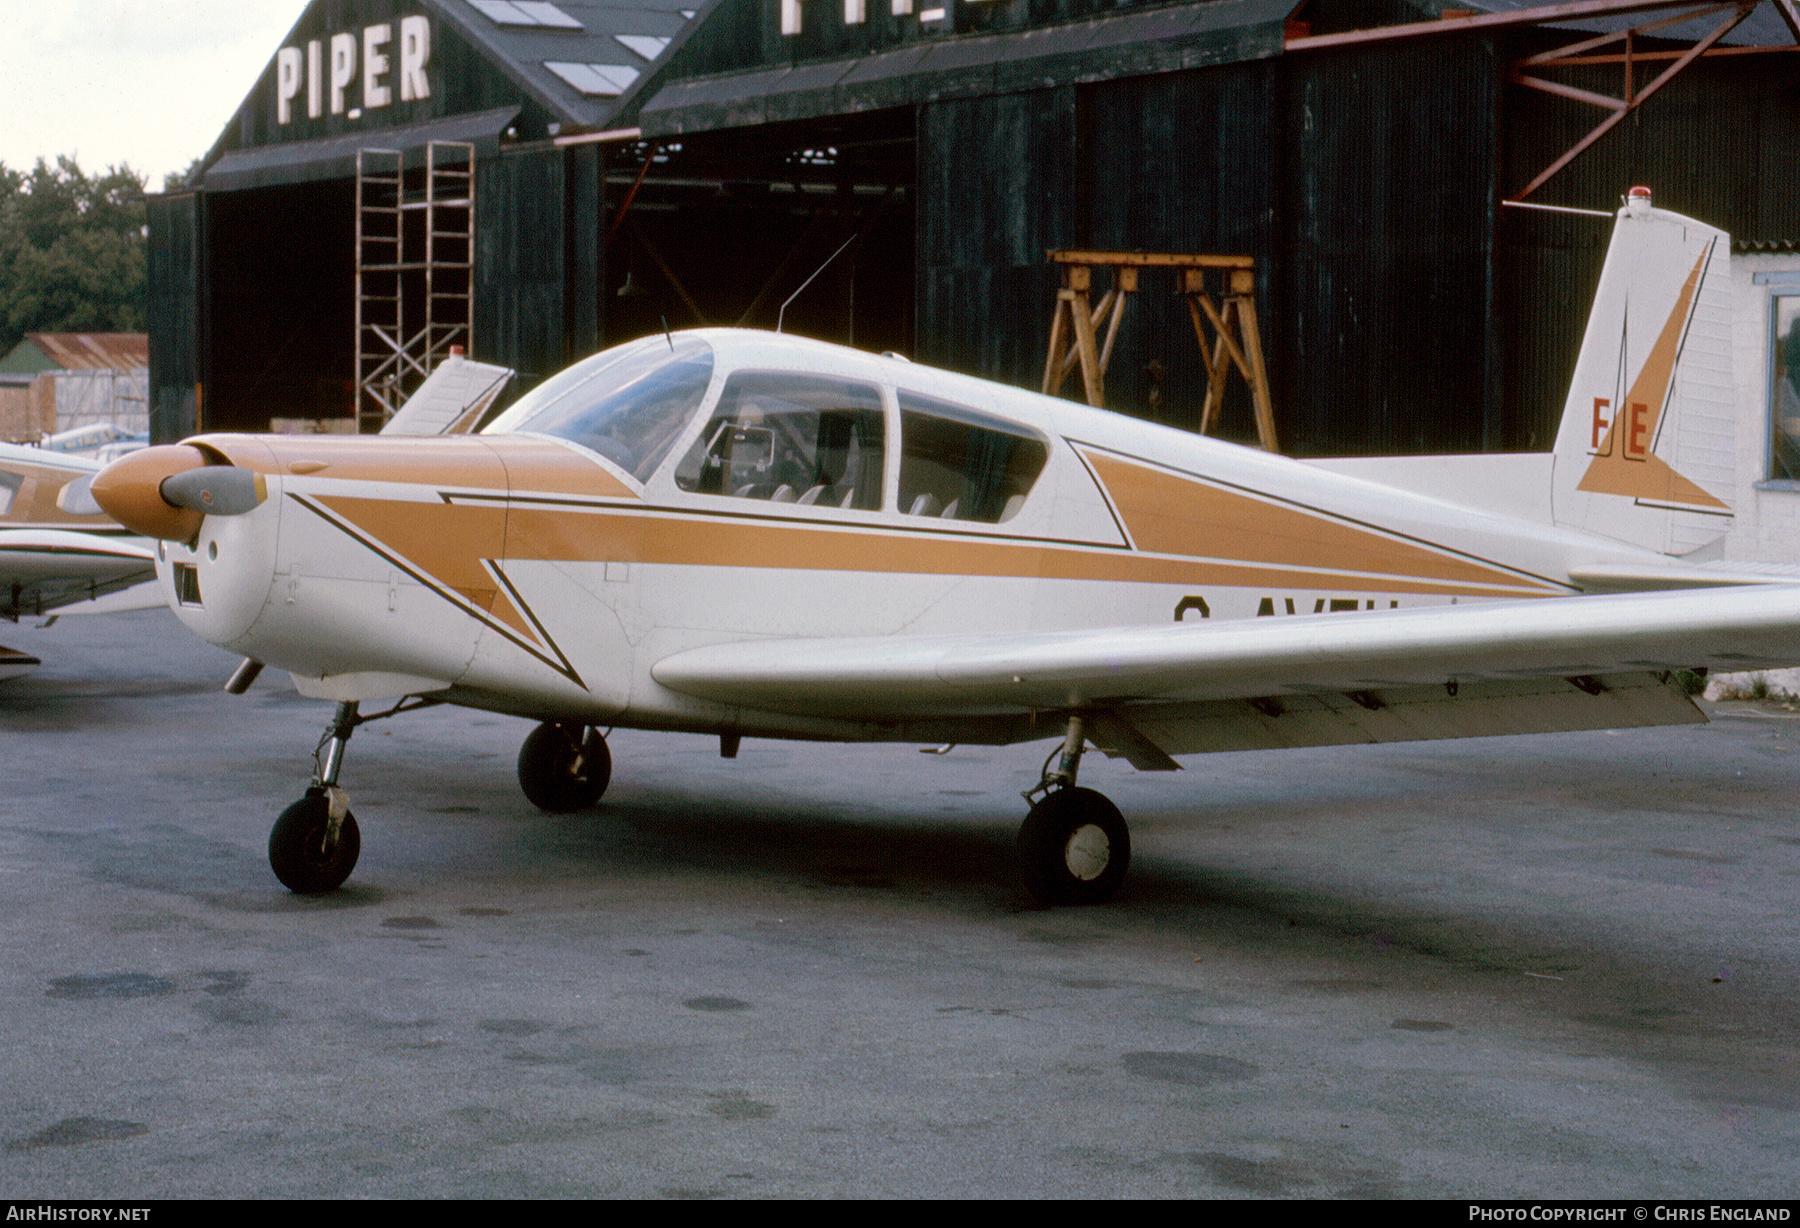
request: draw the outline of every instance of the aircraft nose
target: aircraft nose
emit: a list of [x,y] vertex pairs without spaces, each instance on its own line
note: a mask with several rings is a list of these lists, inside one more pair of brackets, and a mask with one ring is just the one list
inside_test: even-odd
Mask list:
[[200,448],[184,444],[152,447],[127,454],[96,474],[89,488],[93,499],[105,512],[127,528],[144,535],[168,541],[191,542],[197,539],[205,514],[237,515],[255,508],[267,495],[263,475],[227,464],[217,464]]

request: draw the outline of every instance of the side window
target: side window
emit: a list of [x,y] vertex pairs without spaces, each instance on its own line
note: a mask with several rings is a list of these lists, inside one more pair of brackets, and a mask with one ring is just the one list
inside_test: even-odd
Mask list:
[[728,377],[713,416],[675,470],[674,479],[681,490],[796,504],[874,510],[882,506],[884,421],[879,390],[873,385],[793,373],[743,371]]
[[899,512],[999,524],[1015,515],[1049,457],[1045,442],[1027,429],[961,406],[904,391],[899,392],[902,435]]
[[1770,302],[1773,327],[1772,364],[1774,379],[1770,405],[1771,433],[1768,479],[1800,481],[1800,294],[1772,294]]

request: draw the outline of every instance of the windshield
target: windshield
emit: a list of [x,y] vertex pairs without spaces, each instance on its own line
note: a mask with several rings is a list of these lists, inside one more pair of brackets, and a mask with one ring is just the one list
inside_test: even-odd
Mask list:
[[529,432],[564,438],[600,454],[645,482],[699,408],[710,382],[714,361],[712,348],[700,338],[656,336],[600,353],[565,370],[530,392],[487,427],[484,433]]

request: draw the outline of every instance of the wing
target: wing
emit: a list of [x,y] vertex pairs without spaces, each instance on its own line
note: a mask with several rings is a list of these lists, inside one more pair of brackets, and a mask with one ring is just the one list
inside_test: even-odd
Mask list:
[[108,612],[163,604],[155,588],[146,588],[136,599],[111,596],[154,578],[154,558],[143,539],[130,537],[92,501],[88,485],[100,466],[96,461],[33,448],[0,444],[0,617],[12,619],[105,598],[104,605],[85,605],[83,612]]
[[652,676],[673,690],[746,709],[804,713],[927,728],[947,740],[956,723],[996,741],[1054,733],[1054,725],[1020,725],[1031,714],[1079,710],[1094,713],[1095,743],[1144,767],[1173,767],[1168,756],[1206,751],[1616,727],[1704,720],[1670,673],[1680,669],[1754,669],[1800,663],[1800,586],[1780,585],[1527,601],[1060,632],[731,643],[692,650],[659,661]]
[[[16,619],[22,615],[39,614],[107,597],[146,583],[155,577],[153,552],[135,540],[89,533],[55,530],[0,530],[0,616]],[[90,612],[113,612],[164,605],[160,591],[148,586],[130,598],[107,601]]]

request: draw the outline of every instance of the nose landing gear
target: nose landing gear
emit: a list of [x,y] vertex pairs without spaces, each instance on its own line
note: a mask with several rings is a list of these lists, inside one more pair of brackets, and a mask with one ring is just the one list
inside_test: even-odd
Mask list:
[[275,823],[269,838],[269,860],[277,879],[297,894],[321,894],[334,890],[348,878],[360,854],[360,831],[348,807],[347,795],[337,784],[346,743],[361,719],[356,701],[339,702],[332,722],[315,750],[315,779],[305,796],[285,809]]
[[374,715],[361,716],[358,701],[341,701],[314,751],[315,777],[305,796],[285,809],[275,823],[269,837],[269,861],[276,878],[296,894],[313,895],[331,892],[348,879],[360,855],[360,831],[338,781],[348,740],[358,725],[440,703],[439,699],[413,697]]

